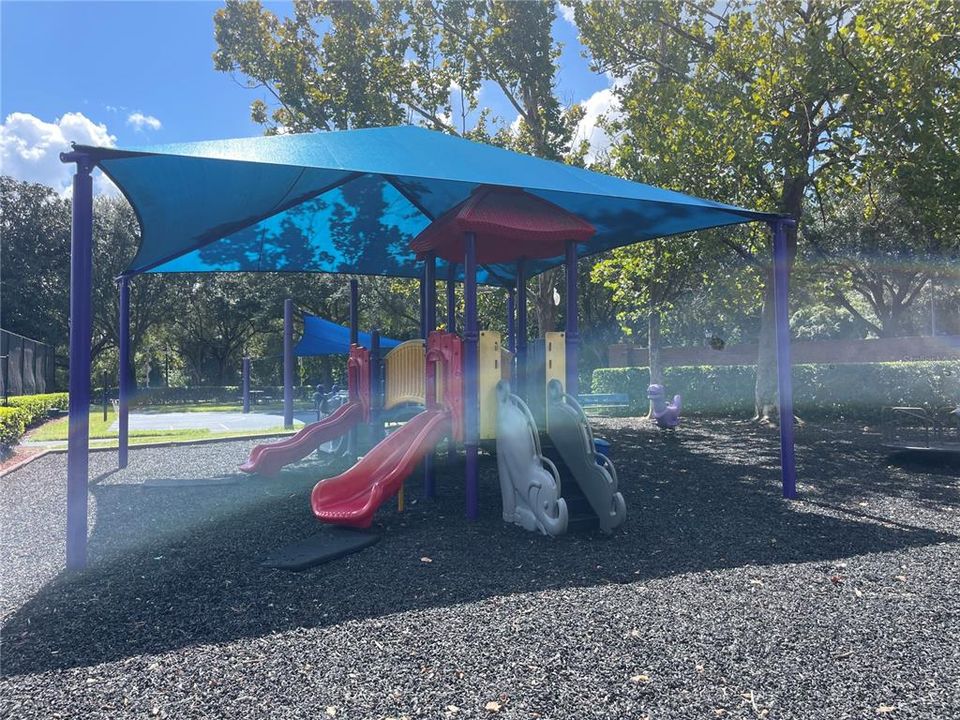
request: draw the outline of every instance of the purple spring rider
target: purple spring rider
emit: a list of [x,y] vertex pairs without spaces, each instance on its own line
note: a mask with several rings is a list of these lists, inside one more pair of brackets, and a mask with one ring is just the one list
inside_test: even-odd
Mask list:
[[662,385],[657,384],[653,384],[648,387],[647,393],[648,399],[653,403],[653,416],[658,426],[662,428],[675,429],[680,423],[681,395],[675,395],[672,402],[667,404],[665,391]]

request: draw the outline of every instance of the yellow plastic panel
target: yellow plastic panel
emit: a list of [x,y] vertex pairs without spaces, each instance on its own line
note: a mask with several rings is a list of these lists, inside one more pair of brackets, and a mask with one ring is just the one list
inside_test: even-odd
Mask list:
[[425,342],[421,339],[414,339],[402,343],[390,351],[384,358],[385,370],[385,390],[384,409],[389,409],[405,403],[414,403],[425,404]]
[[551,379],[557,379],[565,387],[565,332],[549,332],[545,334],[545,368],[544,391],[545,393]]
[[496,435],[497,409],[497,401],[496,386],[502,376],[502,367],[501,337],[498,332],[488,331],[481,331],[478,346],[478,385],[480,416],[480,439],[494,439]]
[[544,359],[545,373],[543,389],[547,421],[549,425],[549,400],[548,385],[552,379],[558,379],[565,391],[565,332],[547,332],[544,337]]

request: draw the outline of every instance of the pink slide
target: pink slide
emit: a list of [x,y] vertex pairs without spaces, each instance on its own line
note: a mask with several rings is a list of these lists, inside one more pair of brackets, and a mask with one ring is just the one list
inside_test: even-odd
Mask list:
[[360,422],[363,416],[363,406],[356,402],[349,402],[321,421],[306,426],[290,438],[274,443],[257,445],[252,451],[247,462],[239,466],[240,470],[246,473],[254,473],[266,476],[276,475],[285,465],[302,459],[314,451],[322,444],[344,435]]
[[398,492],[404,480],[441,439],[451,433],[451,417],[449,411],[438,409],[420,413],[377,445],[355,465],[344,473],[318,482],[311,493],[311,503],[314,514],[321,520],[338,525],[366,528],[371,525],[373,516],[380,505]]

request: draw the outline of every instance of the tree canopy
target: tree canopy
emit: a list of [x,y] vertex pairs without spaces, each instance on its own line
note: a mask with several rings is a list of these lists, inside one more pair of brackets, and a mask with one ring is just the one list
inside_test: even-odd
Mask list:
[[[829,203],[878,167],[886,167],[898,181],[897,192],[919,212],[935,215],[956,198],[957,138],[957,7],[950,2],[850,2],[781,0],[766,3],[730,2],[722,7],[680,0],[652,3],[615,0],[601,3],[580,1],[575,4],[576,20],[596,70],[613,74],[622,112],[607,121],[615,141],[610,153],[611,169],[626,176],[678,189],[698,188],[700,193],[754,207],[782,212],[803,222],[808,205]],[[763,270],[760,342],[757,383],[757,413],[770,416],[775,400],[771,275],[767,235],[754,233],[721,238],[739,257]],[[797,255],[797,230],[787,235],[791,259]],[[926,202],[932,192],[949,202]],[[932,173],[915,172],[920,165],[936,170]],[[924,203],[937,209],[923,211]]]
[[[595,155],[594,168],[639,181],[761,210],[784,212],[801,221],[788,238],[794,269],[792,327],[803,338],[887,336],[937,330],[960,333],[960,236],[953,225],[960,201],[960,12],[953,0],[782,0],[712,4],[690,0],[570,2],[591,70],[606,75],[617,101],[602,122],[611,143],[606,153],[592,153],[575,131],[586,109],[561,101],[557,88],[561,48],[554,35],[558,7],[552,2],[489,0],[296,0],[285,15],[254,0],[229,0],[214,12],[215,67],[269,99],[251,101],[250,115],[267,134],[412,123],[580,166]],[[743,226],[617,249],[580,269],[585,369],[606,364],[605,344],[622,338],[649,344],[653,377],[659,345],[758,342],[757,414],[770,416],[775,405],[769,234],[765,228]],[[295,297],[300,310],[346,322],[348,282],[338,276],[268,274],[138,277],[133,282],[133,345],[139,368],[169,364],[174,383],[235,383],[243,354],[265,358],[253,367],[258,382],[278,379],[283,298]],[[0,181],[3,327],[53,344],[66,356],[70,202],[50,189],[3,177]],[[139,227],[125,200],[101,198],[96,209],[95,368],[116,372],[116,280],[137,246]],[[361,278],[361,324],[398,338],[418,334],[417,283],[403,280]],[[560,278],[547,272],[528,285],[538,332],[555,329],[565,310],[554,302]],[[479,305],[489,327],[504,330],[505,292],[483,291]],[[512,116],[499,118],[488,104],[494,92]],[[329,373],[334,366],[307,362],[304,373]]]

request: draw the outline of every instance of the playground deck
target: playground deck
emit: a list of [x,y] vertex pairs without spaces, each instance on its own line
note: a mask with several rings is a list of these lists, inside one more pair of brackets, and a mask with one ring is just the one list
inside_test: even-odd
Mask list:
[[[273,549],[318,531],[308,494],[322,467],[306,461],[268,482],[234,473],[255,442],[233,442],[172,449],[132,449],[130,468],[116,472],[114,453],[91,454],[90,568],[81,575],[63,575],[63,484],[65,456],[51,454],[0,480],[0,526],[3,530],[3,676],[0,682],[0,717],[223,717],[452,718],[713,718],[958,717],[960,617],[960,471],[943,466],[889,464],[877,433],[863,433],[862,425],[798,430],[802,502],[786,503],[780,497],[777,437],[746,423],[684,421],[683,433],[661,433],[642,420],[597,420],[598,432],[610,439],[629,511],[625,527],[611,538],[534,535],[500,521],[495,460],[481,460],[482,517],[476,524],[463,519],[462,463],[437,468],[438,498],[424,507],[417,478],[407,484],[407,512],[384,506],[373,526],[385,536],[375,547],[300,575],[258,565]],[[143,482],[237,479],[228,485],[147,487]]]

